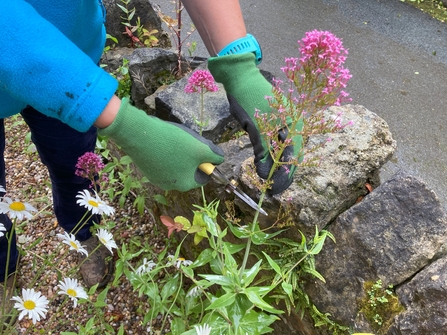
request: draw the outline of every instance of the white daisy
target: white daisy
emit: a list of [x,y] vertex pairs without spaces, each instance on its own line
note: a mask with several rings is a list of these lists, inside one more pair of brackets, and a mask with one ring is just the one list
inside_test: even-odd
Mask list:
[[194,287],[185,295],[188,297],[198,297],[201,293],[200,287],[198,286]]
[[3,237],[4,235],[3,231],[4,232],[8,231],[7,230],[2,222],[1,224],[0,222],[0,237]]
[[209,335],[211,331],[212,328],[207,324],[205,323],[202,327],[202,325],[197,326],[196,324],[195,328],[197,333],[197,335]]
[[193,262],[182,257],[180,257],[176,260],[175,265],[178,268],[180,268],[181,265],[188,266],[192,264]]
[[59,281],[60,284],[57,286],[62,290],[57,293],[60,294],[64,294],[68,295],[73,302],[75,308],[77,305],[77,300],[81,298],[83,299],[87,299],[88,298],[87,294],[82,286],[78,285],[78,280],[76,279],[64,278],[64,281]]
[[34,289],[26,289],[22,288],[22,298],[14,296],[10,299],[16,301],[13,307],[20,311],[19,320],[21,320],[28,313],[28,318],[32,319],[33,323],[34,324],[42,318],[45,318],[47,311],[48,303],[49,303],[48,299],[39,292],[35,292]]
[[151,260],[149,261],[148,262],[146,258],[143,259],[143,264],[138,267],[135,272],[139,275],[141,275],[147,272],[150,272],[156,265],[156,263]]
[[25,203],[17,200],[13,201],[10,197],[3,197],[3,201],[0,204],[0,213],[5,213],[9,214],[10,218],[16,218],[20,220],[24,218],[30,219],[34,216],[30,213],[38,211],[29,203]]
[[66,232],[63,233],[65,234],[57,234],[57,236],[61,238],[63,243],[67,244],[70,248],[69,250],[74,250],[80,253],[84,253],[87,257],[88,255],[88,253],[86,249],[81,245],[79,241],[77,241],[74,234],[69,234]]
[[113,236],[111,233],[104,229],[98,229],[96,235],[101,243],[113,254],[112,248],[117,248],[117,246],[114,240],[113,241]]
[[79,192],[76,198],[79,198],[76,203],[88,209],[94,214],[103,214],[110,215],[114,213],[114,209],[110,206],[109,206],[103,201],[100,198],[96,192],[93,197],[88,190],[84,190]]

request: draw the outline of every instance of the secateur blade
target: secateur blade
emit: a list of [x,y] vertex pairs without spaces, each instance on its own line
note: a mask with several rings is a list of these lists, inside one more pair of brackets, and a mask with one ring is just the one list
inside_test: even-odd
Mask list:
[[257,203],[235,185],[229,179],[223,175],[221,171],[216,168],[213,164],[209,163],[202,163],[199,167],[203,172],[213,177],[220,183],[224,185],[227,192],[232,192],[236,195],[247,204],[254,209],[264,215],[268,215],[266,211],[259,207]]

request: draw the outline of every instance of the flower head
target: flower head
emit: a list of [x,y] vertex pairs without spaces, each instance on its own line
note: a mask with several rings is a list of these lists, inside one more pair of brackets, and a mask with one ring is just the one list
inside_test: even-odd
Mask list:
[[64,294],[68,295],[73,302],[75,308],[77,305],[77,300],[83,298],[81,299],[86,299],[88,298],[87,294],[82,286],[78,285],[78,280],[76,279],[64,278],[64,281],[59,281],[60,284],[57,286],[62,290],[57,293],[60,294]]
[[198,335],[209,335],[211,331],[212,327],[205,323],[202,327],[202,325],[196,325],[195,327],[197,334]]
[[70,248],[69,250],[74,250],[80,253],[82,253],[88,256],[88,253],[86,249],[81,245],[79,241],[77,241],[74,234],[69,234],[66,232],[63,233],[65,234],[57,234],[57,236],[61,238],[63,243],[67,244]]
[[38,211],[29,203],[25,203],[18,200],[13,201],[10,197],[3,197],[3,201],[0,204],[0,213],[7,213],[12,218],[16,218],[20,220],[25,219],[23,218],[30,219],[34,216],[30,213]]
[[114,209],[101,200],[97,193],[93,196],[92,196],[88,190],[84,190],[79,192],[76,198],[80,198],[77,200],[77,204],[86,208],[94,214],[102,214],[111,215],[114,213]]
[[138,267],[135,272],[140,275],[145,274],[143,273],[150,272],[156,265],[156,263],[151,260],[149,262],[145,257],[143,260],[143,264]]
[[[92,152],[87,152],[79,157],[76,166],[75,175],[88,179],[92,182],[91,187],[94,184],[99,184],[98,176],[104,167],[104,164],[100,156]],[[108,179],[106,175],[102,175],[102,181],[106,182]]]
[[96,235],[101,243],[113,254],[112,248],[117,248],[117,246],[114,240],[113,241],[113,236],[111,233],[104,229],[98,229]]
[[167,265],[176,266],[174,267],[180,268],[181,265],[188,266],[192,264],[193,262],[182,257],[178,257],[176,260],[174,255],[168,254],[167,259],[168,257],[168,261]]
[[198,286],[196,286],[191,289],[190,290],[186,295],[186,297],[196,297],[200,295],[201,293],[200,287]]
[[22,297],[14,296],[10,299],[16,301],[13,307],[20,311],[19,320],[20,320],[26,315],[28,315],[28,318],[32,319],[33,323],[34,324],[42,318],[45,318],[49,301],[45,296],[42,296],[40,292],[35,292],[34,289],[26,289],[22,288]]
[[2,222],[1,224],[0,222],[0,237],[3,237],[4,235],[3,231],[4,232],[8,231],[7,230]]
[[212,75],[208,70],[195,70],[188,80],[188,83],[185,88],[185,92],[189,93],[193,93],[198,92],[198,93],[213,92],[217,92],[218,88]]
[[193,262],[190,260],[186,260],[185,258],[181,257],[180,257],[175,261],[174,265],[178,268],[182,267],[181,266],[181,265],[186,266],[188,266],[192,264]]

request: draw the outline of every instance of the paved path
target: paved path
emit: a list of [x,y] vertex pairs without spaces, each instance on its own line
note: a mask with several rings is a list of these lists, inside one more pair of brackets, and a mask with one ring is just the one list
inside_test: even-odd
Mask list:
[[[404,170],[421,177],[437,194],[447,210],[447,24],[439,22],[409,5],[396,0],[240,0],[242,5],[248,31],[257,37],[263,47],[264,61],[260,67],[279,76],[284,57],[298,56],[297,47],[297,40],[302,38],[305,32],[314,29],[330,31],[342,39],[345,47],[350,50],[346,65],[353,75],[348,90],[355,104],[361,104],[387,121],[392,133],[398,144],[398,149],[391,162],[387,163],[382,170],[382,182],[399,170]],[[205,49],[200,44],[197,52],[201,56],[207,56]],[[196,34],[194,40],[200,40]]]

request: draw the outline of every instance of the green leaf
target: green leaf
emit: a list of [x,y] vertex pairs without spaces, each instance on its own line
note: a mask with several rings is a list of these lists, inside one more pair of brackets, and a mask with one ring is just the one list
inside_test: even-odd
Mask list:
[[184,332],[185,332],[185,321],[182,319],[184,318],[176,317],[171,321],[170,328],[172,334],[180,334]]
[[179,223],[182,224],[183,228],[181,229],[187,231],[191,226],[191,224],[190,220],[182,216],[176,216],[174,219],[174,221]]
[[242,285],[245,287],[249,286],[253,281],[258,273],[259,273],[262,261],[263,260],[259,260],[252,268],[245,270],[243,276],[242,281]]
[[206,225],[207,229],[210,233],[212,235],[216,237],[219,235],[219,228],[216,222],[210,217],[207,214],[203,213],[202,217],[204,222]]
[[237,238],[241,239],[250,237],[250,232],[248,226],[236,226],[232,225],[228,220],[227,223],[231,231]]
[[281,275],[281,270],[279,266],[267,253],[263,252],[262,252],[266,258],[269,264],[277,274]]
[[261,245],[265,243],[265,241],[274,237],[282,233],[285,230],[282,230],[269,234],[259,230],[255,232],[251,237],[252,242],[257,245]]
[[194,273],[193,269],[189,266],[187,267],[182,267],[182,270],[188,278],[194,278]]
[[179,278],[178,274],[167,281],[164,285],[161,292],[161,296],[162,300],[166,300],[166,299],[174,294],[177,290],[179,286]]
[[283,281],[281,284],[282,287],[284,291],[288,296],[291,301],[293,301],[293,287],[292,285],[288,283]]
[[120,162],[120,164],[124,165],[128,165],[128,164],[132,163],[132,159],[129,156],[125,155],[126,156],[121,157]]
[[204,237],[197,233],[197,234],[194,235],[194,244],[197,245],[199,244]]
[[322,281],[322,282],[326,283],[326,281],[322,275],[317,271],[313,269],[306,269],[305,273],[309,273],[311,274]]
[[263,312],[259,312],[251,309],[248,313],[246,313],[240,322],[240,334],[252,334],[250,335],[258,334],[263,334],[272,333],[273,329],[268,326],[273,323],[277,320],[279,320],[278,316],[273,315],[269,315]]
[[220,308],[228,306],[234,303],[235,299],[236,293],[229,293],[225,294],[220,297],[212,302],[206,309],[207,310],[211,310]]
[[244,294],[238,294],[235,298],[235,303],[227,307],[226,309],[228,312],[228,318],[232,321],[234,325],[233,329],[239,329],[239,325],[240,321],[246,313],[252,306],[252,304]]
[[104,307],[108,305],[105,302],[106,297],[108,292],[108,287],[106,287],[98,294],[96,302],[94,304],[95,307]]
[[228,242],[224,242],[224,246],[228,249],[228,251],[232,254],[236,253],[246,248],[246,244],[235,244]]
[[222,275],[214,275],[204,274],[200,274],[201,277],[215,284],[223,286],[231,286],[232,284],[231,280],[227,277]]
[[168,201],[167,200],[164,196],[160,194],[155,194],[157,195],[153,195],[153,199],[157,202],[161,204],[166,206],[168,205]]
[[209,263],[214,257],[213,255],[214,251],[212,249],[208,248],[201,252],[197,258],[190,266],[190,268],[194,268],[202,266]]
[[247,288],[244,292],[247,296],[250,301],[256,306],[261,309],[274,314],[281,314],[284,312],[283,311],[275,309],[275,308],[263,300],[259,294],[258,293],[257,287],[253,287],[251,288]]

